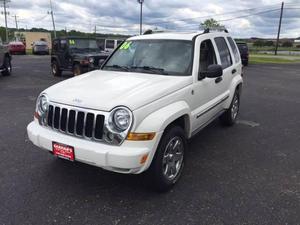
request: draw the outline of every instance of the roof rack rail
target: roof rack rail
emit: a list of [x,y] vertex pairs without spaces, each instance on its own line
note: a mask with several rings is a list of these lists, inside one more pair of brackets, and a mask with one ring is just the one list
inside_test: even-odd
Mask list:
[[218,32],[222,32],[229,33],[227,29],[226,30],[225,26],[217,26],[213,27],[205,27],[204,29],[204,33],[211,33],[213,31]]
[[147,30],[142,34],[145,35],[159,33],[163,33],[167,31],[155,29],[153,30],[149,29]]

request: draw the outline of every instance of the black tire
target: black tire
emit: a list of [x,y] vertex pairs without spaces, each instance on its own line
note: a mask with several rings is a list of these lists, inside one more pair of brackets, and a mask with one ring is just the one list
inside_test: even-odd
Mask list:
[[3,64],[3,68],[4,70],[2,71],[2,75],[5,76],[10,76],[12,72],[11,60],[10,57],[6,56],[5,56]]
[[57,61],[55,59],[53,62],[52,60],[51,67],[52,75],[56,77],[58,77],[62,75],[62,72]]
[[76,64],[73,66],[72,73],[73,71],[73,76],[78,76],[84,73],[83,70],[83,69],[80,64]]
[[228,109],[220,116],[220,120],[223,125],[228,126],[233,126],[236,122],[238,116],[240,105],[240,97],[239,92],[237,89],[234,94],[233,99],[230,105],[229,109]]
[[[169,190],[176,184],[180,177],[182,173],[183,168],[185,159],[184,154],[187,148],[187,141],[184,132],[181,127],[177,126],[173,126],[166,130],[160,142],[157,150],[150,167],[148,171],[147,171],[151,188],[152,188],[156,191],[161,192],[165,192]],[[170,176],[172,175],[174,177],[168,177],[168,170],[170,170]],[[165,164],[175,164],[167,167],[168,166]],[[180,152],[182,152],[182,157],[180,160],[179,157],[181,157]],[[181,143],[177,144],[177,139]],[[175,144],[175,146],[179,148],[172,148]],[[176,154],[178,158],[176,163]],[[176,173],[172,174],[172,171]],[[174,155],[174,151],[176,152]],[[173,146],[172,144],[174,142]]]

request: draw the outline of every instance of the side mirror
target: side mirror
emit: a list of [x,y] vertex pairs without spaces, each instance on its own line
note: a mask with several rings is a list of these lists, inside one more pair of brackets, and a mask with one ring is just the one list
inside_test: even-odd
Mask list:
[[221,77],[223,74],[223,69],[221,65],[213,64],[208,66],[207,71],[201,72],[199,75],[199,79],[200,77],[202,78],[206,78],[204,77],[210,78],[214,78]]

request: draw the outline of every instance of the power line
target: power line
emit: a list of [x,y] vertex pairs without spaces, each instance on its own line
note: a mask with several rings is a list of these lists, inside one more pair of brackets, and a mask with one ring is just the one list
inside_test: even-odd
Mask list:
[[170,23],[177,21],[179,22],[183,21],[186,21],[198,19],[209,18],[222,16],[234,13],[238,13],[250,11],[253,11],[266,8],[266,7],[269,8],[275,6],[280,6],[277,4],[273,4],[271,5],[270,5],[262,7],[252,8],[240,10],[231,11],[219,14],[211,14],[206,16],[202,16],[196,17],[186,18],[175,20],[173,19],[168,21],[158,22],[151,22],[146,24],[151,25],[163,24]]
[[[217,20],[217,22],[225,22],[234,20],[244,18],[251,17],[251,16],[264,14],[272,12],[278,11],[281,9],[271,9],[273,10],[268,10],[255,13],[253,13],[241,16],[230,18],[229,19]],[[198,24],[186,24],[188,25],[178,26],[181,27],[197,26],[199,26],[199,24]]]

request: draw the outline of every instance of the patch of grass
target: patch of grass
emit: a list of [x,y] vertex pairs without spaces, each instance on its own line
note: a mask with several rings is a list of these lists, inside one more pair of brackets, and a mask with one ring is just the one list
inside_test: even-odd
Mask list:
[[300,63],[300,57],[296,57],[278,56],[274,56],[256,55],[250,55],[250,64],[266,64],[270,63],[271,64],[281,64],[296,63]]
[[26,49],[26,55],[32,55],[32,49]]

